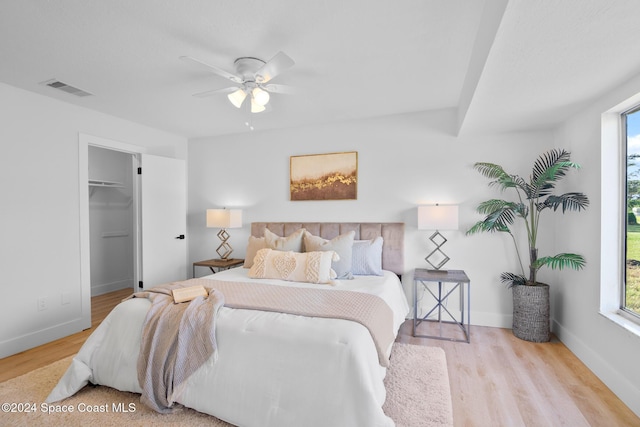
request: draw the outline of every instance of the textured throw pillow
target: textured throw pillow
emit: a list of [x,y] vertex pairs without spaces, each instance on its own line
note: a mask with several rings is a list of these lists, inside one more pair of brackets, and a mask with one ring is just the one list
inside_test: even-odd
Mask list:
[[267,248],[282,251],[303,252],[303,240],[305,229],[302,228],[285,237],[281,237],[267,229],[264,230],[264,236]]
[[354,279],[351,272],[352,262],[352,248],[356,231],[351,231],[338,236],[330,240],[326,240],[318,236],[315,236],[308,232],[305,232],[304,237],[305,251],[309,252],[316,251],[334,251],[339,255],[339,260],[333,262],[332,266],[336,273],[338,279]]
[[332,251],[298,253],[290,251],[278,251],[267,248],[259,250],[254,260],[254,263],[248,273],[248,277],[253,278],[259,278],[276,279],[300,282],[324,284],[334,284],[335,273],[331,268],[332,259],[337,259],[338,255]]
[[353,275],[371,275],[382,276],[382,256],[383,238],[380,236],[370,240],[358,240],[354,241],[352,253],[352,268],[351,270]]
[[244,268],[252,268],[254,258],[259,250],[267,247],[266,244],[265,238],[263,237],[258,238],[253,236],[250,236],[248,241],[245,258],[244,264]]

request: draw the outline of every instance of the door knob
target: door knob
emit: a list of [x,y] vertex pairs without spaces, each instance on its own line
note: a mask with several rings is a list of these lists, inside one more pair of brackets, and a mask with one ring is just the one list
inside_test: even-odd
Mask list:
[[185,236],[186,235],[182,234],[174,238],[182,240],[185,239]]

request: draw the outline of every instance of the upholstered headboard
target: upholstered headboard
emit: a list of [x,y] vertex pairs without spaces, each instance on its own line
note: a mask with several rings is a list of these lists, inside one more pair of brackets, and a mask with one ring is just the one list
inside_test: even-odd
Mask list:
[[253,222],[251,226],[251,235],[255,237],[263,237],[265,228],[280,236],[287,236],[299,229],[304,228],[312,234],[319,236],[325,239],[332,239],[351,230],[355,231],[355,240],[368,240],[382,235],[384,241],[382,257],[382,267],[399,275],[404,274],[404,223],[332,223],[316,222],[310,223],[288,222]]

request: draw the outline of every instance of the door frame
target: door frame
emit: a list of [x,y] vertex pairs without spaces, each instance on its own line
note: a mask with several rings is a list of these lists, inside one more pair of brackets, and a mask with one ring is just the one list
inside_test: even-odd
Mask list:
[[[90,266],[91,262],[90,251],[89,204],[88,184],[89,146],[94,146],[111,150],[132,154],[137,161],[132,163],[136,170],[140,162],[140,154],[148,154],[147,148],[88,134],[78,133],[79,157],[79,208],[80,238],[79,246],[80,254],[81,309],[82,315],[82,328],[91,328],[91,283]],[[141,277],[140,264],[141,238],[139,220],[140,207],[139,203],[140,187],[139,180],[133,178],[134,231],[134,288]]]

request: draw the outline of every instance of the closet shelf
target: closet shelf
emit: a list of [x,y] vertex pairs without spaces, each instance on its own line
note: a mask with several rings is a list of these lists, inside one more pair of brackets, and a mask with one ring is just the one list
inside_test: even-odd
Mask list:
[[120,188],[124,188],[124,184],[120,182],[111,181],[103,180],[90,179],[89,182],[89,186],[92,187],[107,187]]

